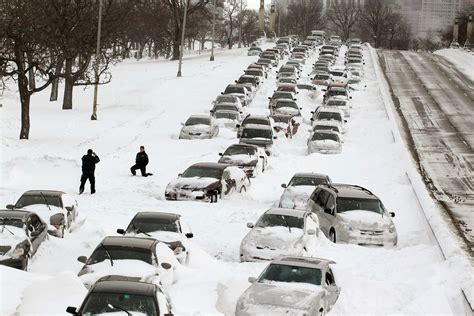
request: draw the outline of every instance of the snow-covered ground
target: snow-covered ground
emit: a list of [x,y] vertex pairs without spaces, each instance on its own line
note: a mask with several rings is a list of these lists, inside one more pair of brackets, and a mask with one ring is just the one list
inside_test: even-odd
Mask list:
[[[110,85],[100,87],[98,121],[90,121],[92,90],[75,89],[74,110],[62,112],[60,102],[49,103],[48,90],[33,96],[31,109],[32,125],[29,141],[18,141],[20,109],[14,88],[3,96],[0,119],[2,139],[0,205],[12,203],[27,189],[59,189],[75,195],[79,203],[80,217],[72,232],[63,239],[52,238],[42,245],[30,263],[29,273],[0,267],[1,296],[0,315],[33,313],[47,315],[61,313],[69,305],[79,306],[86,292],[76,275],[82,265],[75,259],[82,254],[88,256],[104,236],[116,234],[116,229],[125,227],[136,212],[151,210],[181,213],[192,228],[194,235],[188,264],[180,269],[175,283],[169,290],[178,315],[232,315],[238,298],[248,285],[247,277],[259,275],[266,263],[239,263],[239,244],[248,231],[245,223],[256,220],[265,210],[277,203],[282,192],[281,183],[286,183],[295,172],[316,172],[329,174],[334,182],[352,183],[367,187],[380,197],[388,209],[397,213],[394,220],[399,236],[399,245],[393,249],[378,249],[324,242],[314,255],[337,261],[335,271],[343,292],[330,314],[336,315],[359,314],[457,314],[463,309],[459,296],[459,284],[466,283],[466,272],[443,261],[431,236],[415,193],[406,175],[407,164],[401,157],[406,149],[394,140],[370,56],[366,52],[365,79],[366,89],[353,92],[353,107],[341,155],[307,155],[306,144],[309,126],[305,123],[293,139],[279,138],[274,146],[275,155],[270,158],[267,171],[252,181],[252,187],[242,196],[234,196],[214,204],[164,201],[164,190],[167,184],[192,163],[218,160],[218,153],[237,141],[234,132],[222,128],[218,137],[211,140],[178,140],[180,125],[189,115],[208,113],[213,98],[242,74],[243,69],[258,57],[248,57],[242,48],[217,54],[215,62],[208,62],[208,55],[189,57],[183,61],[183,78],[176,78],[177,63],[168,61],[126,61],[113,68],[114,80]],[[84,195],[77,195],[80,173],[80,159],[90,147],[102,158],[96,169],[97,193],[90,196],[88,184]],[[268,113],[268,98],[276,88],[274,72],[265,82],[248,108],[249,113]],[[154,173],[153,178],[131,177],[129,170],[140,145],[144,145],[150,157],[149,171]],[[306,123],[310,117],[309,113],[321,103],[321,96],[315,100],[300,94],[299,100]],[[307,62],[303,77],[307,79],[316,55]]]
[[472,81],[474,81],[474,53],[472,52],[466,51],[462,49],[444,49],[433,52],[433,53],[445,58],[451,63],[461,72],[468,78]]

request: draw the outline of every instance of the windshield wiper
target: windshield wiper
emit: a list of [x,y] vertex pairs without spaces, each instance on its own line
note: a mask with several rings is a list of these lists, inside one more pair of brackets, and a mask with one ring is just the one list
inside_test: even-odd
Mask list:
[[112,267],[113,265],[113,260],[111,255],[108,249],[101,243],[100,242],[100,246],[104,249],[107,254],[109,259],[110,259],[111,265]]
[[133,228],[135,233],[140,233],[145,235],[149,237],[153,237],[151,235],[147,233],[136,227],[133,223],[132,221],[132,224],[131,224]]
[[5,223],[3,223],[2,232],[2,234],[5,229],[10,233],[13,235],[15,235],[12,231],[7,228]]
[[285,217],[282,215],[281,217],[283,221],[284,221],[288,228],[290,233],[291,233],[291,228]]
[[125,309],[115,305],[108,303],[110,304],[107,304],[109,308],[113,309],[117,309],[122,311],[126,313],[127,313],[127,315],[131,316],[132,314],[128,311]]
[[51,211],[51,209],[45,196],[42,191],[41,193],[40,191],[40,193],[44,200],[49,210]]

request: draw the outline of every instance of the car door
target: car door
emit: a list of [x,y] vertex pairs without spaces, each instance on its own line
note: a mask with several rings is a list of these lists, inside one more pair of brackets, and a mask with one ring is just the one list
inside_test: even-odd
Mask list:
[[328,300],[328,305],[332,306],[333,305],[334,305],[338,298],[340,293],[340,288],[337,286],[335,278],[333,273],[330,267],[326,270],[325,278],[326,286],[329,294],[327,298]]
[[[328,192],[329,195],[327,199],[323,210],[325,215],[326,220],[327,218],[327,223],[328,229],[331,227],[335,227],[336,225],[336,218],[337,214],[335,204],[335,197],[332,193]],[[330,210],[331,212],[330,214],[326,212],[326,211]]]
[[315,203],[316,209],[316,215],[318,216],[320,228],[326,236],[328,236],[330,227],[331,219],[332,215],[325,212],[325,208],[326,202],[330,194],[327,190],[323,189],[322,189],[316,197]]

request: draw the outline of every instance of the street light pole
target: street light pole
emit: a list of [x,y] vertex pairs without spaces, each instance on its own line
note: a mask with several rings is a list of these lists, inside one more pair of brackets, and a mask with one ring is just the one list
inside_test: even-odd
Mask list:
[[102,0],[99,0],[99,9],[97,39],[96,53],[95,76],[94,90],[93,103],[93,108],[91,118],[91,120],[97,120],[97,96],[98,92],[99,76],[100,53],[100,44],[101,34],[102,12]]
[[185,30],[186,22],[187,10],[188,0],[183,0],[185,1],[184,8],[183,24],[182,27],[180,51],[179,64],[178,70],[177,77],[181,77],[182,75],[181,71],[183,54],[184,46]]
[[215,34],[215,19],[217,7],[216,4],[217,0],[214,0],[213,2],[214,6],[213,10],[212,27],[212,37],[211,52],[210,61],[214,61],[214,52]]

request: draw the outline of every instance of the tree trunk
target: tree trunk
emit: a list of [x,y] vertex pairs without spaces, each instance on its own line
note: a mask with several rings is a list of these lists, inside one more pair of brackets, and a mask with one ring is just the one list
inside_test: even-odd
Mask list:
[[29,139],[30,121],[29,111],[30,107],[30,95],[27,93],[19,93],[21,94],[20,98],[21,104],[21,124],[20,139]]
[[65,83],[63,100],[63,104],[62,109],[64,110],[68,110],[72,109],[72,100],[73,94],[74,78],[72,75],[72,67],[73,59],[68,58],[65,62]]
[[62,68],[63,61],[61,60],[60,62],[59,60],[56,66],[55,73],[56,79],[52,81],[52,84],[50,97],[50,101],[57,101],[58,96],[59,80],[59,76],[61,72]]
[[172,52],[172,56],[171,60],[178,60],[180,56],[180,35],[181,35],[179,27],[176,27],[173,39],[173,44],[172,42],[173,47]]
[[[29,88],[30,90],[34,90],[36,86],[35,80],[34,67],[31,67],[28,72],[28,82]],[[32,55],[28,53],[27,55],[28,61],[28,65],[32,65],[33,61]]]

